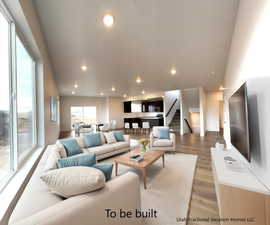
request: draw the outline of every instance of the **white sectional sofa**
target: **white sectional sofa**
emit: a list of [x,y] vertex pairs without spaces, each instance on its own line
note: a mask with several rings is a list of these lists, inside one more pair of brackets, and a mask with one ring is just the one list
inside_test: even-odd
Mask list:
[[113,143],[111,144],[106,143],[105,137],[104,136],[102,132],[100,132],[102,145],[88,148],[85,145],[84,138],[82,137],[84,136],[75,138],[82,149],[84,153],[95,153],[96,155],[97,160],[103,159],[120,153],[129,151],[130,149],[130,136],[128,135],[123,135],[125,140],[125,141]]
[[[130,172],[120,176],[113,178],[107,182],[104,188],[99,190],[75,196],[65,199],[50,192],[45,183],[40,179],[40,175],[44,172],[44,168],[46,164],[50,152],[57,150],[55,145],[48,146],[16,206],[10,218],[9,223],[11,225],[138,225],[143,224],[143,221],[135,218],[127,219],[119,218],[119,215],[115,218],[107,218],[105,209],[124,210],[130,210],[134,211],[141,208],[140,184],[138,176],[135,174]],[[84,149],[84,153],[91,152],[95,152],[100,159],[119,152],[129,150],[128,142],[129,144],[129,137],[125,135],[125,143],[117,144],[117,143],[109,145],[105,143],[104,144],[102,149],[101,146],[89,149]],[[125,193],[125,198],[123,198],[123,193]]]

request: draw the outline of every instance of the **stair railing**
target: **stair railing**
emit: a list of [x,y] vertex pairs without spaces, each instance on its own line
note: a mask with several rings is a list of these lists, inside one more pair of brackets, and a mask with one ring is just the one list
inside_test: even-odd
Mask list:
[[178,101],[177,97],[173,102],[166,114],[165,116],[166,120],[166,125],[169,125],[172,121],[177,109],[177,104],[176,104]]

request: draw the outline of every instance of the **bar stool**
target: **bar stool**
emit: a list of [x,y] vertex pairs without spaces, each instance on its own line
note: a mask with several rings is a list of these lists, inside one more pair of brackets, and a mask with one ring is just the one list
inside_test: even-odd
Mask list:
[[129,135],[130,131],[130,124],[128,123],[124,123],[125,133],[128,133]]
[[150,123],[148,122],[143,122],[142,125],[142,133],[146,133],[144,134],[150,133]]
[[132,123],[133,134],[139,134],[139,127],[138,123]]

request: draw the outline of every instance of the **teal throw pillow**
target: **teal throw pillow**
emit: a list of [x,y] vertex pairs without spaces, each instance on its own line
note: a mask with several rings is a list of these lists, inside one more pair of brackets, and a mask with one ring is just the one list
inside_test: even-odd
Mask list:
[[83,153],[83,152],[79,145],[78,146],[78,142],[75,139],[71,138],[70,139],[66,139],[60,140],[60,143],[64,146],[68,157],[71,156],[78,154]]
[[88,147],[93,147],[102,145],[102,143],[100,133],[91,133],[93,134],[88,134],[84,135],[84,139],[86,146],[86,147],[90,148]]
[[93,167],[100,170],[104,173],[106,180],[107,181],[111,179],[112,172],[113,168],[113,164],[109,163],[98,163],[100,164],[96,164],[91,167]]
[[163,128],[159,129],[159,139],[170,139],[169,130],[168,128]]
[[75,156],[59,159],[57,163],[58,168],[72,167],[75,166],[85,166],[90,167],[96,164],[96,155],[93,153],[89,153],[87,154],[83,154]]
[[113,131],[113,133],[117,141],[117,142],[124,141],[125,141],[124,136],[124,135],[123,131]]

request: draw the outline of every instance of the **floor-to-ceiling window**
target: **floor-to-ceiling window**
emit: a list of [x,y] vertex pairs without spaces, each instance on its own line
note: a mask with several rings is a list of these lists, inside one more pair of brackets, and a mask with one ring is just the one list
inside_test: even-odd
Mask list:
[[0,11],[0,75],[1,79],[0,96],[0,182],[10,171],[11,166],[10,163],[11,148],[10,130],[11,126],[10,119],[10,72],[9,66],[10,64],[9,58],[10,53],[9,44],[9,22],[5,17]]
[[15,26],[11,18],[0,4],[0,80],[1,84],[0,89],[0,188],[11,174],[20,168],[22,161],[28,153],[36,147],[36,119],[35,74],[35,62],[19,38],[16,34]]
[[17,116],[18,120],[17,124],[18,150],[18,155],[19,161],[31,150],[32,150],[36,143],[35,132],[35,64],[32,58],[27,51],[18,37],[16,37],[16,62],[17,84]]

